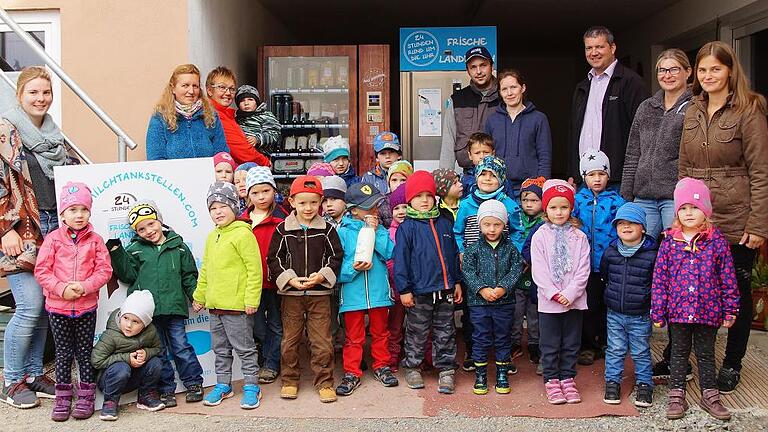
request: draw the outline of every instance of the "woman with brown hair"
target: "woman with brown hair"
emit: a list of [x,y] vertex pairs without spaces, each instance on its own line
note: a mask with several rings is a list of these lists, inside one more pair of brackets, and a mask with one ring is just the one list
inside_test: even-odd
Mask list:
[[211,157],[220,152],[229,152],[220,120],[209,102],[201,92],[200,83],[200,73],[197,67],[191,64],[183,64],[175,68],[156,106],[155,111],[150,120],[146,137],[147,160],[192,158],[201,157]]
[[695,77],[692,89],[694,96],[685,116],[680,147],[679,178],[690,177],[703,180],[711,190],[713,207],[712,220],[725,235],[730,244],[740,292],[740,310],[734,325],[729,329],[725,356],[717,380],[717,387],[724,395],[733,392],[739,381],[743,358],[746,352],[753,307],[750,280],[757,249],[763,245],[768,235],[768,126],[766,120],[767,109],[765,98],[752,90],[732,48],[724,42],[714,41],[703,46],[696,56]]

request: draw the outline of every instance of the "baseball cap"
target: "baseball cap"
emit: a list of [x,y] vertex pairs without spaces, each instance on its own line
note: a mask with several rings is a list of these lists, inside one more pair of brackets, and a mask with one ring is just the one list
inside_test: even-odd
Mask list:
[[349,187],[345,196],[345,200],[347,204],[347,208],[353,208],[357,207],[364,210],[368,210],[379,205],[385,198],[375,186],[369,183],[361,182],[362,183],[357,183]]
[[466,52],[465,57],[465,63],[469,62],[472,58],[476,57],[480,57],[488,60],[493,62],[493,58],[491,54],[488,49],[483,46],[477,46],[472,48],[471,48]]

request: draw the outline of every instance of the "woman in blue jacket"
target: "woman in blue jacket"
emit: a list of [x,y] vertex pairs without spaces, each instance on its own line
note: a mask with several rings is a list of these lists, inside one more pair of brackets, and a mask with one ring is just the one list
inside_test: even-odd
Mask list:
[[146,139],[147,160],[175,159],[205,157],[210,157],[220,152],[229,152],[220,120],[208,101],[200,93],[200,73],[197,67],[191,64],[184,64],[175,68],[149,122]]
[[518,198],[520,185],[526,179],[540,176],[551,178],[552,144],[550,128],[546,115],[536,109],[532,102],[523,100],[526,89],[525,80],[518,70],[506,70],[499,74],[499,93],[503,101],[488,118],[485,125],[485,131],[494,138],[495,155],[505,160],[507,167],[507,176],[515,190],[506,192],[513,198]]

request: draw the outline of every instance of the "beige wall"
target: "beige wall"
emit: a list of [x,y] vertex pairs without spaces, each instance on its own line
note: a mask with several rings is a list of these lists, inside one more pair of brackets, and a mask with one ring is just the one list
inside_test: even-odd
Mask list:
[[[130,160],[145,160],[145,136],[148,120],[157,99],[173,68],[178,64],[188,62],[187,0],[3,0],[3,7],[9,10],[56,9],[60,10],[61,42],[61,61],[64,69],[127,133],[139,146],[128,154]],[[62,103],[64,132],[96,162],[111,162],[117,160],[116,136],[64,85],[63,86]]]

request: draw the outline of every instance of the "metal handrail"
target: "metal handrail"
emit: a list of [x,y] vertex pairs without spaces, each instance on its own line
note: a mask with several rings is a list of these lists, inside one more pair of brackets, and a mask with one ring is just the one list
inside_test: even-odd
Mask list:
[[127,148],[136,149],[137,145],[113,120],[110,116],[105,113],[85,92],[37,42],[23,29],[13,20],[4,8],[0,8],[0,19],[6,23],[21,40],[39,56],[42,58],[45,63],[88,107],[99,119],[117,135],[118,141],[118,159],[121,163],[127,160]]

